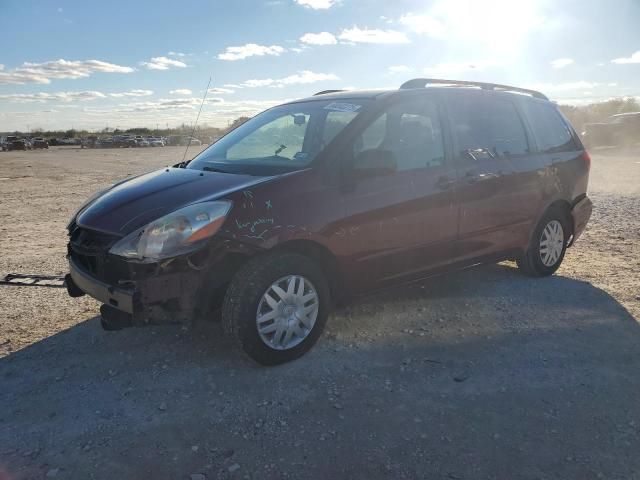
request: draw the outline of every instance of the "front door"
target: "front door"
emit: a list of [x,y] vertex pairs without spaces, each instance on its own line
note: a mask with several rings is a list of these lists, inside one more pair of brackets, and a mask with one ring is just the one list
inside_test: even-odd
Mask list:
[[356,176],[350,189],[343,194],[347,215],[342,234],[350,238],[354,271],[369,288],[393,283],[401,277],[418,276],[425,271],[443,264],[451,259],[457,226],[457,212],[454,205],[453,188],[456,170],[445,159],[439,108],[435,102],[424,97],[395,103],[386,108],[361,131],[352,146],[356,172],[358,159],[377,151],[389,152],[395,161],[395,171],[385,171],[365,177]]

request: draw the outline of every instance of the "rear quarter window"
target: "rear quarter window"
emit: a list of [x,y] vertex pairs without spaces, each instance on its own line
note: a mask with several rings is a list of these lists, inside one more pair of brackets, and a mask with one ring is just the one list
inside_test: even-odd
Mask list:
[[570,151],[575,151],[577,147],[572,134],[569,128],[555,107],[549,104],[528,101],[524,102],[523,109],[527,117],[533,131],[539,151],[542,153],[548,153]]

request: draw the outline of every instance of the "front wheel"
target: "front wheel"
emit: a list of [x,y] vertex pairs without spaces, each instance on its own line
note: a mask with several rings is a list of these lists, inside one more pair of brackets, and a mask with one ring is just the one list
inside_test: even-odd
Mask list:
[[223,304],[222,321],[225,332],[236,341],[249,356],[262,365],[277,365],[293,360],[303,355],[314,345],[324,329],[330,307],[330,295],[327,281],[321,269],[309,257],[292,253],[274,253],[252,259],[236,273],[227,291]]
[[564,257],[571,233],[568,215],[560,209],[550,209],[543,217],[537,225],[528,247],[523,256],[517,259],[517,265],[527,275],[539,277],[552,275],[560,266]]

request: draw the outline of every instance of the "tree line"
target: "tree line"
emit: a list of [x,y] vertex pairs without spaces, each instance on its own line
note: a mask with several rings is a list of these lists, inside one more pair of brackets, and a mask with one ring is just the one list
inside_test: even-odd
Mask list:
[[[569,105],[559,105],[560,110],[564,113],[578,132],[583,130],[585,124],[602,122],[611,116],[619,113],[640,112],[640,104],[636,98],[632,97],[611,99],[606,101],[581,106]],[[155,135],[167,136],[172,135],[190,135],[193,129],[184,123],[181,127],[175,128],[156,129],[144,127],[139,127],[120,130],[106,128],[99,131],[78,130],[74,129],[64,130],[50,130],[34,129],[28,135],[52,138],[65,138],[84,137],[90,135],[108,135],[127,134],[148,136]],[[217,138],[232,130],[251,118],[243,116],[236,119],[225,128],[212,127],[208,126],[197,127],[195,136],[211,137]],[[13,135],[22,136],[27,135],[27,132],[15,131]]]

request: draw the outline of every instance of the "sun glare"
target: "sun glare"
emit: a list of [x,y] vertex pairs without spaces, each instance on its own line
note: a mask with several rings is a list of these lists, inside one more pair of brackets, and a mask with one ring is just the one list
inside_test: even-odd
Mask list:
[[441,23],[448,37],[463,42],[470,42],[494,52],[517,52],[530,31],[541,26],[544,22],[540,1],[532,0],[515,1],[511,0],[443,0],[436,3],[428,13],[429,17]]

